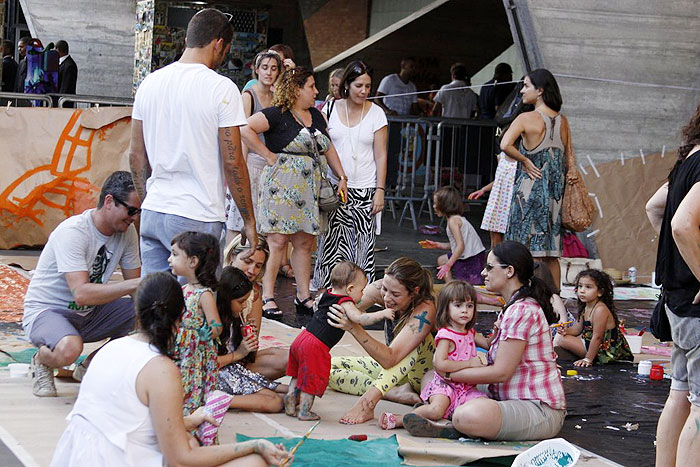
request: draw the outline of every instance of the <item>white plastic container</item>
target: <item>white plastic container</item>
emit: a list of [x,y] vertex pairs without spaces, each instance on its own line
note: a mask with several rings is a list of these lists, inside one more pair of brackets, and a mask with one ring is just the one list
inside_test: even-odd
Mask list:
[[552,467],[563,467],[575,465],[578,460],[581,453],[574,445],[561,438],[555,438],[540,442],[526,451],[518,455],[514,460],[513,467],[541,466]]
[[652,362],[653,361],[647,360],[643,360],[639,362],[638,367],[638,374],[644,376],[649,376],[651,370]]
[[10,372],[10,378],[24,378],[29,375],[30,365],[23,363],[13,363],[8,365]]
[[641,353],[642,341],[642,336],[630,335],[624,335],[627,341],[631,351],[633,354],[637,354]]

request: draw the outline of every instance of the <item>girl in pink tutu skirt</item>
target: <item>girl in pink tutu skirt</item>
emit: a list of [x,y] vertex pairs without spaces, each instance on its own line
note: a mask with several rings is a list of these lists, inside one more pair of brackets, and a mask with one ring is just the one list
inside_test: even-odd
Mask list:
[[[451,281],[440,291],[437,302],[437,325],[439,329],[435,338],[436,346],[433,362],[436,371],[432,380],[421,392],[420,398],[426,403],[416,408],[412,412],[430,420],[451,419],[454,409],[472,399],[486,396],[473,385],[450,381],[450,373],[471,367],[482,366],[481,360],[477,357],[476,344],[483,348],[488,348],[489,340],[474,331],[477,315],[476,307],[477,299],[476,291],[469,283],[462,281]],[[390,429],[403,427],[404,421],[400,414],[385,412],[380,419],[380,428]],[[438,371],[446,375],[441,376]]]

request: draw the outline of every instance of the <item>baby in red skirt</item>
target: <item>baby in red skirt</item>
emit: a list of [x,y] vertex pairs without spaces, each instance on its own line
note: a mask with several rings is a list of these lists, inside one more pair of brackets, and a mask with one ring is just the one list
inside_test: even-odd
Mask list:
[[292,377],[288,391],[284,398],[285,413],[289,416],[297,416],[300,421],[317,420],[321,418],[311,410],[315,396],[322,396],[329,382],[331,360],[330,349],[339,342],[345,332],[328,324],[328,312],[331,306],[337,304],[341,306],[349,319],[364,326],[372,324],[386,318],[393,319],[393,310],[384,310],[373,313],[364,313],[357,308],[367,282],[364,272],[360,267],[350,261],[342,261],[333,267],[330,277],[331,288],[323,294],[318,303],[317,309],[306,327],[292,343],[286,373]]

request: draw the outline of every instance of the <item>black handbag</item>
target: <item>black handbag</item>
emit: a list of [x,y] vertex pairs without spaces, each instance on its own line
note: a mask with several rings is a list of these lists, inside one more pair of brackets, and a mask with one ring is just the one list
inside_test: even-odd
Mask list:
[[671,327],[669,322],[665,305],[666,299],[664,292],[662,290],[657,303],[651,315],[650,324],[651,331],[654,336],[662,342],[672,341]]

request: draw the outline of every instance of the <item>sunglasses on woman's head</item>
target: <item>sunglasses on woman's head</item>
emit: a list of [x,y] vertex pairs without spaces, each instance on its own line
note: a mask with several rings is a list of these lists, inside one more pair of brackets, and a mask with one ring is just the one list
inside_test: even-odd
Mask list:
[[484,268],[487,272],[490,272],[494,267],[498,266],[502,268],[506,268],[510,265],[504,264],[497,264],[493,265],[488,263],[487,262]]

